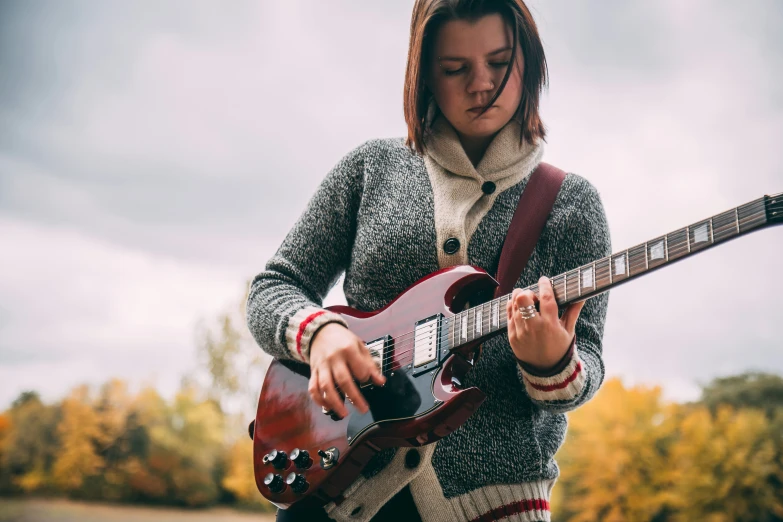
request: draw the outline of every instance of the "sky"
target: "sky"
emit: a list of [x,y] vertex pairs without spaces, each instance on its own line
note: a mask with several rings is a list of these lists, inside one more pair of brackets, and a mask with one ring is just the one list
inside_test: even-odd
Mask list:
[[[171,393],[196,366],[197,325],[237,307],[249,280],[264,267],[328,170],[344,155],[367,139],[404,136],[402,93],[412,1],[378,2],[354,0],[216,3],[199,1],[144,2],[8,0],[0,3],[0,409],[24,390],[34,389],[54,401],[82,382],[99,384],[114,376]],[[723,1],[538,0],[529,2],[544,42],[551,82],[542,102],[542,115],[549,131],[544,160],[585,177],[599,190],[608,216],[615,252],[768,194],[783,191],[783,4],[776,0]],[[773,227],[739,238],[611,291],[604,340],[606,375],[622,377],[627,384],[661,385],[667,397],[678,400],[697,399],[700,385],[716,377],[751,371],[783,372],[783,342],[776,328],[781,320],[783,227]],[[338,284],[325,304],[344,303]]]

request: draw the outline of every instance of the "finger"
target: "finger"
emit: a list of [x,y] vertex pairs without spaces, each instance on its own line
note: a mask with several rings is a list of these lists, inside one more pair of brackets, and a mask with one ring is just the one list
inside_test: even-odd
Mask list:
[[538,284],[539,292],[539,309],[542,316],[548,320],[552,320],[558,318],[558,309],[550,279],[543,275],[539,280]]
[[514,317],[515,313],[514,300],[512,293],[512,299],[509,300],[507,304],[507,328],[510,341],[511,340],[517,340],[517,333],[516,322]]
[[375,385],[380,386],[385,385],[386,379],[383,374],[382,369],[377,366],[375,362],[372,358],[368,353],[369,360],[370,364],[370,378]]
[[[333,372],[334,378],[344,394],[349,397],[354,406],[363,414],[367,412],[368,408],[367,404],[355,383],[352,375],[345,363],[338,363],[333,366]],[[344,404],[340,405],[345,408]],[[347,408],[346,413],[347,416]]]
[[528,290],[521,290],[515,299],[515,303],[518,308],[527,306],[534,305],[537,299],[536,295],[532,291]]
[[365,384],[371,381],[375,384],[381,386],[385,383],[385,379],[366,347],[362,345],[359,357],[349,359],[349,368],[351,372],[361,384]]
[[575,325],[582,309],[586,301],[579,301],[581,302],[574,303],[568,306],[561,318],[562,323],[567,332],[569,332],[572,336],[575,332]]
[[311,375],[309,383],[308,389],[310,396],[314,403],[321,407],[325,407],[325,404],[323,400],[323,395],[320,389],[318,375],[318,368],[311,368]]
[[345,417],[347,415],[347,411],[344,405],[343,400],[335,388],[334,380],[332,376],[332,372],[328,369],[324,369],[324,371],[319,371],[319,386],[322,396],[323,406],[328,410],[334,412],[341,417]]

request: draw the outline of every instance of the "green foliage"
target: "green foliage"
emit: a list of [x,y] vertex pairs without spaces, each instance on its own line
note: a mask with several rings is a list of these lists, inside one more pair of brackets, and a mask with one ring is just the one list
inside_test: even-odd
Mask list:
[[754,408],[762,410],[771,416],[777,410],[783,409],[783,378],[776,375],[761,373],[747,373],[739,375],[716,379],[703,388],[700,402],[715,412],[720,405],[729,405],[736,409],[747,408]]

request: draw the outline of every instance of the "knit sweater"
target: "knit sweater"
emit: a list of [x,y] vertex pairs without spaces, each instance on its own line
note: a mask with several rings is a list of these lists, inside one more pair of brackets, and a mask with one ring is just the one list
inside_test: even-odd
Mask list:
[[[277,358],[309,361],[310,340],[320,327],[330,322],[345,323],[340,316],[321,308],[324,297],[344,272],[343,290],[348,304],[361,311],[379,310],[422,277],[447,266],[469,263],[495,275],[508,226],[529,177],[544,153],[541,145],[519,144],[520,126],[512,121],[498,133],[475,169],[467,157],[452,126],[437,118],[423,158],[404,145],[402,138],[369,140],[345,155],[327,175],[302,214],[264,270],[252,281],[247,306],[248,327],[261,348]],[[479,387],[488,397],[466,423],[437,443],[418,448],[380,451],[345,493],[343,502],[325,506],[330,518],[345,521],[368,521],[391,497],[408,484],[423,521],[550,521],[549,496],[559,472],[554,455],[565,439],[566,413],[594,396],[603,379],[602,340],[608,293],[587,300],[576,324],[576,344],[564,369],[553,376],[534,375],[518,365],[505,334],[485,342],[482,355],[462,385]],[[541,275],[554,276],[612,253],[605,214],[598,192],[585,178],[568,173],[537,244],[515,286],[521,288],[535,284]],[[490,181],[496,190],[486,190]]]

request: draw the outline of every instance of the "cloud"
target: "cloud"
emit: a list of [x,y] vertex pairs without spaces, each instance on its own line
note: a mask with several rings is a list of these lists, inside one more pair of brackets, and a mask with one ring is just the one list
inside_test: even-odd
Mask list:
[[[11,249],[0,249],[0,403],[27,386],[57,395],[79,380],[101,381],[115,375],[140,380],[155,374],[171,387],[193,363],[193,326],[200,317],[211,317],[241,294],[243,283],[259,271],[297,218],[322,177],[345,153],[369,138],[404,135],[401,101],[412,3],[339,2],[240,2],[218,8],[211,2],[168,3],[151,12],[132,5],[76,1],[67,6],[12,3],[4,6],[0,20],[0,69],[7,73],[0,85],[0,234]],[[587,177],[601,192],[617,251],[782,188],[779,143],[783,140],[783,7],[775,0],[748,3],[598,0],[589,2],[537,2],[530,3],[544,39],[551,73],[551,87],[542,104],[549,131],[546,160]],[[694,397],[697,383],[718,375],[760,368],[783,372],[783,358],[773,332],[783,281],[773,276],[783,249],[777,228],[740,239],[612,291],[605,338],[607,371],[635,382],[659,382],[676,397]],[[345,300],[335,288],[328,303]]]

